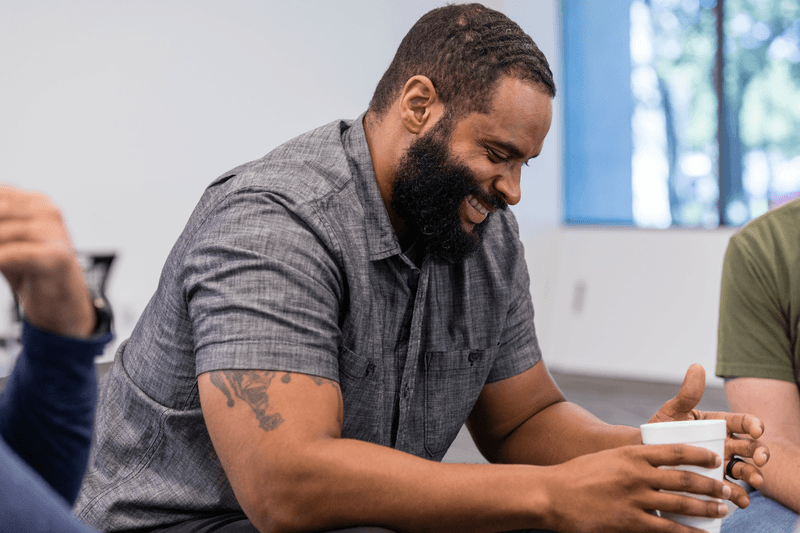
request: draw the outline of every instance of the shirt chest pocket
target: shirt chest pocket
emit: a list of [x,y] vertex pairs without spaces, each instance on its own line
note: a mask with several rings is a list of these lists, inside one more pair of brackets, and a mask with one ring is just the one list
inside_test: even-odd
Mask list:
[[446,352],[426,352],[425,357],[424,392],[424,433],[425,449],[431,459],[440,460],[445,454],[465,422],[478,398],[495,359],[499,348],[496,346],[485,350],[462,350]]

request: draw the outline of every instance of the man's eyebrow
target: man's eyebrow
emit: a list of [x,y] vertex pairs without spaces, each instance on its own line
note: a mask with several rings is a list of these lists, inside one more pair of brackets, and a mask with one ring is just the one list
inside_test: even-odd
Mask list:
[[526,156],[520,148],[513,144],[508,142],[493,139],[485,141],[492,145],[507,153],[511,158],[525,160],[536,156],[535,155],[530,157]]

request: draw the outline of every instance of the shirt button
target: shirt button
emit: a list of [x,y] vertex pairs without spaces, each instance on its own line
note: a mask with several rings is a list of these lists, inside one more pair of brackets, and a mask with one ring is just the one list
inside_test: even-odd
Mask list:
[[365,377],[369,377],[373,375],[375,370],[375,365],[373,362],[369,362],[366,368],[365,375]]
[[478,351],[473,351],[469,353],[468,359],[470,363],[474,363],[476,361],[481,357],[481,353]]

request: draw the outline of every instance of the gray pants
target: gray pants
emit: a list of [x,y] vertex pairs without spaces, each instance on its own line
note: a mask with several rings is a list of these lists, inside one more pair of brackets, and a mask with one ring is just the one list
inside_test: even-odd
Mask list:
[[[201,519],[196,519],[171,526],[144,531],[137,533],[259,533],[243,513],[230,513],[223,515]],[[357,527],[336,530],[329,533],[395,533],[390,530],[378,527]],[[526,533],[549,533],[543,530],[526,530]]]
[[[230,513],[209,518],[197,519],[162,528],[147,530],[147,533],[258,533],[258,531],[243,513]],[[337,533],[394,533],[387,529],[374,527],[359,527],[336,530]]]

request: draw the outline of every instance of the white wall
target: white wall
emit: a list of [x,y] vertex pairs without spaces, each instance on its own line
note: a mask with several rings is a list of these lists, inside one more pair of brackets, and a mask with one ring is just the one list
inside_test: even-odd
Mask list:
[[708,384],[721,388],[722,380],[714,376],[719,291],[723,256],[733,230],[608,230],[589,228],[561,229],[558,238],[558,268],[551,311],[553,315],[550,347],[553,353],[549,366],[565,372],[679,383],[689,365],[699,363],[706,367]]
[[[109,296],[117,312],[119,341],[126,337],[155,288],[163,262],[205,186],[218,175],[243,162],[257,158],[288,138],[334,119],[355,117],[366,108],[373,89],[403,36],[420,15],[443,2],[431,0],[263,1],[140,0],[136,2],[0,0],[0,181],[49,193],[63,209],[77,247],[82,250],[115,250],[120,254],[109,283]],[[549,366],[558,370],[674,381],[689,358],[700,361],[712,372],[719,267],[727,236],[724,232],[623,232],[561,229],[563,115],[560,92],[554,103],[554,121],[543,152],[524,172],[522,202],[516,207],[531,272],[537,327]],[[497,0],[484,3],[509,14],[533,37],[551,63],[558,87],[562,87],[558,3],[554,0]],[[575,283],[581,279],[586,287],[583,313],[571,311]]]
[[[49,193],[64,211],[76,245],[80,250],[115,250],[120,254],[109,281],[109,297],[117,312],[119,338],[126,337],[154,290],[165,258],[207,184],[230,168],[258,157],[297,134],[339,118],[354,118],[365,110],[375,86],[406,32],[422,14],[443,2],[431,0],[263,1],[138,0],[134,2],[107,2],[100,0],[0,2],[0,181]],[[501,8],[503,2],[486,2],[490,7]]]

